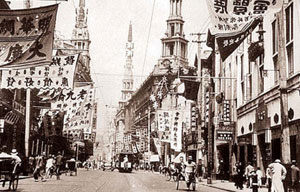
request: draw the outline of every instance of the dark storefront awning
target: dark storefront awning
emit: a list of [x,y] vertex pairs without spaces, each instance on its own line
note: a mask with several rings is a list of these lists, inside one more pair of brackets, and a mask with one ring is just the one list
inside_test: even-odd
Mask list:
[[11,111],[7,113],[4,118],[6,123],[13,125],[17,123],[19,120],[20,118],[21,117],[12,111]]

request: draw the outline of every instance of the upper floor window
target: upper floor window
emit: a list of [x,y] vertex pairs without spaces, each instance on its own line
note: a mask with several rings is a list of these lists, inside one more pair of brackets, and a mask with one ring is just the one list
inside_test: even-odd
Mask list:
[[294,30],[293,21],[293,3],[291,2],[285,10],[286,22],[286,29],[285,27],[286,33],[286,47],[288,62],[288,69],[289,75],[292,75],[294,72],[294,57],[293,40],[293,28]]
[[294,29],[293,22],[293,3],[290,3],[288,7],[285,9],[286,21],[286,42],[287,44],[291,42],[293,39],[293,27]]
[[278,32],[277,21],[275,21],[277,20],[273,21],[272,26],[272,49],[273,51],[272,50],[273,55],[277,53],[278,53]]

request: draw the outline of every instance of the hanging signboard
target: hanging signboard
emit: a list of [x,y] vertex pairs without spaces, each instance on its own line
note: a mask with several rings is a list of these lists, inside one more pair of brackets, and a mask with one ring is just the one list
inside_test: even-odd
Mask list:
[[172,120],[171,135],[171,148],[178,152],[180,152],[182,148],[182,118],[183,112],[181,111],[176,111],[178,110],[174,111],[173,112]]
[[283,4],[283,0],[206,0],[211,20],[210,33],[216,36],[218,45],[221,55],[222,59],[225,60],[244,40],[251,31],[256,27],[259,22],[259,17],[263,16],[268,13],[274,13],[280,10]]
[[223,131],[217,130],[217,140],[222,141],[231,141],[233,138],[233,133],[230,131]]
[[83,133],[92,133],[92,117],[94,98],[94,89],[90,85],[86,85],[88,86],[76,87],[71,90],[60,90],[56,97],[57,101],[51,104],[51,108],[55,109],[60,110],[66,111],[64,122],[64,129],[83,129]]
[[7,70],[3,71],[2,78],[1,88],[12,89],[30,88],[47,89],[73,89],[73,83],[75,72],[76,64],[77,66],[78,55],[70,55],[68,56],[57,56],[53,57],[51,64],[46,66],[40,67],[34,67],[23,69]]
[[164,142],[170,142],[171,127],[172,115],[172,111],[160,110],[157,111],[158,115],[158,128],[159,132],[161,132],[160,136],[161,136],[160,140]]
[[56,20],[56,16],[58,4],[49,6],[37,8],[20,10],[1,10],[0,15],[0,48],[1,52],[0,57],[0,68],[3,69],[35,67],[43,65],[50,64],[51,60],[54,35],[54,31]]

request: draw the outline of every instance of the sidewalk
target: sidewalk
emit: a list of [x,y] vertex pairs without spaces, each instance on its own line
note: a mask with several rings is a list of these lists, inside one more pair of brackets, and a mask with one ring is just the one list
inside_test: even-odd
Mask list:
[[[226,181],[222,182],[219,180],[214,180],[213,179],[212,184],[207,184],[207,180],[205,179],[203,179],[202,182],[199,182],[198,185],[200,188],[201,190],[201,185],[226,191],[231,192],[252,192],[252,189],[246,188],[244,184],[244,190],[236,189],[233,182]],[[266,192],[268,191],[267,188],[263,187],[258,189],[259,192]]]

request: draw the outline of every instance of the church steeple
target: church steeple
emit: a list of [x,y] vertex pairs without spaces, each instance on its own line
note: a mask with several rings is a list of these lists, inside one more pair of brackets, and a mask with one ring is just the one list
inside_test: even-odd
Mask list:
[[72,42],[79,51],[83,53],[82,54],[89,57],[89,49],[90,43],[88,27],[87,23],[88,15],[88,10],[85,6],[85,0],[80,0],[79,2],[79,6],[80,7],[76,8],[76,19],[75,28],[73,29]]
[[88,27],[87,23],[88,15],[88,10],[85,6],[85,0],[80,0],[79,2],[79,6],[76,10],[76,21],[72,36],[71,43],[76,47],[77,53],[80,53],[83,58],[83,61],[87,70],[90,70],[90,58],[89,49],[91,41],[90,42]]
[[162,63],[167,59],[171,61],[172,65],[176,65],[177,67],[181,65],[187,65],[187,50],[188,40],[185,39],[185,35],[183,31],[184,21],[182,17],[182,0],[170,0],[170,13],[169,17],[167,21],[167,29],[165,35],[165,37],[161,39],[162,43],[162,57],[161,59]]
[[134,45],[133,41],[132,30],[132,23],[130,22],[128,34],[128,40],[126,44],[126,62],[124,68],[124,74],[122,84],[123,82],[121,93],[122,91],[122,97],[120,101],[119,102],[119,107],[122,108],[129,99],[130,99],[133,92],[133,67],[132,62]]
[[132,24],[130,21],[129,29],[128,38],[128,42],[132,42]]

